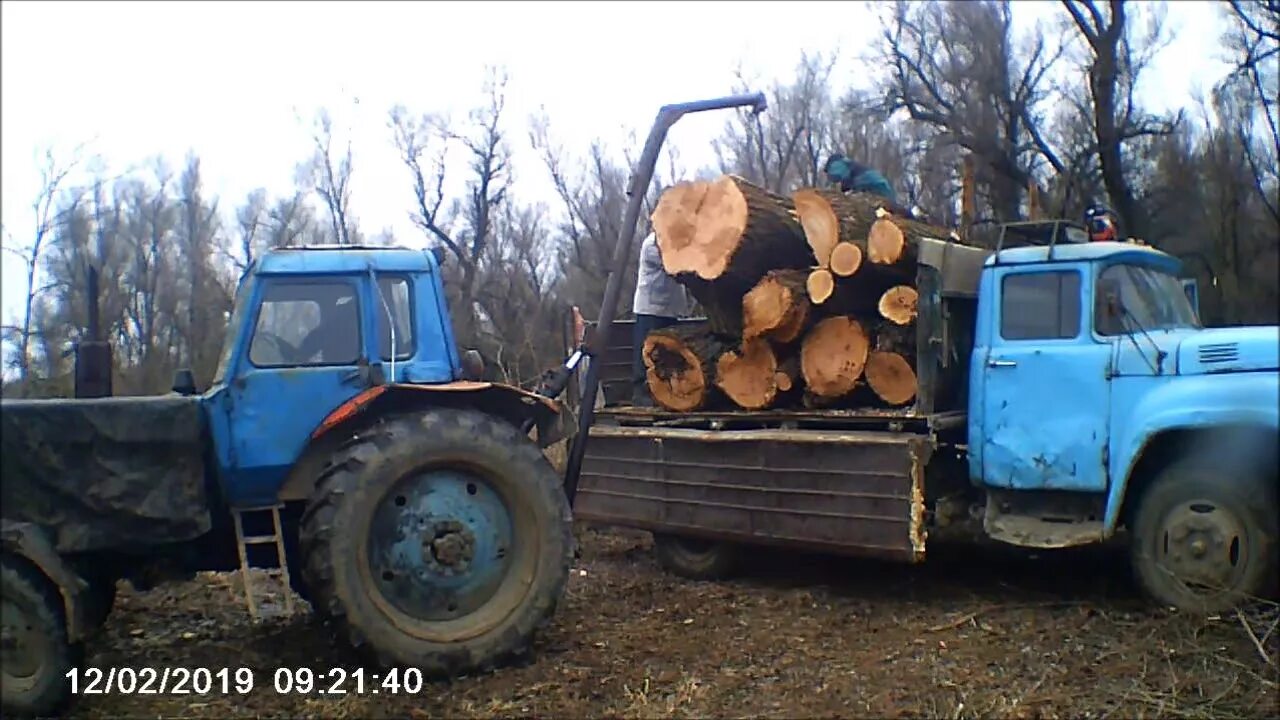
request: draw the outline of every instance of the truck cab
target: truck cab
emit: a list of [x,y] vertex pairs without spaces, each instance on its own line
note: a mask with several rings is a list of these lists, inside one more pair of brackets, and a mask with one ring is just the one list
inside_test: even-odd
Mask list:
[[1202,328],[1179,275],[1180,261],[1152,248],[1126,243],[1098,242],[1010,248],[988,257],[981,277],[968,406],[968,467],[973,483],[988,492],[983,525],[991,536],[1021,545],[1057,548],[1108,539],[1122,526],[1130,530],[1139,580],[1159,596],[1194,603],[1205,594],[1192,586],[1249,587],[1275,563],[1276,442],[1280,423],[1280,331],[1275,327]]

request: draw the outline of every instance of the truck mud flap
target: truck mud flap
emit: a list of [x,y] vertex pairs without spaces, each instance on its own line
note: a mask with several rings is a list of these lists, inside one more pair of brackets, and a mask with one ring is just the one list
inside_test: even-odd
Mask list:
[[773,430],[713,431],[685,429],[597,426],[592,428],[574,508],[575,518],[594,523],[751,544],[768,545],[915,562],[925,559],[924,471],[934,447],[930,436],[900,433]]

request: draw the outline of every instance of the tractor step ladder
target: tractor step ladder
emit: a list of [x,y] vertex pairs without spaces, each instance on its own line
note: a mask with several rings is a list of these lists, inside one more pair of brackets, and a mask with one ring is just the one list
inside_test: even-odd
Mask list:
[[[284,544],[280,512],[283,505],[232,509],[240,567],[240,573],[245,599],[251,618],[256,622],[265,616],[279,615],[279,611],[263,613],[253,593],[251,576],[247,550],[249,545],[262,545],[271,544],[275,545],[277,567],[265,569],[268,575],[279,580],[285,601],[284,614],[291,615],[295,612]],[[264,535],[244,535],[245,516],[260,516],[265,513],[270,513],[272,534]]]

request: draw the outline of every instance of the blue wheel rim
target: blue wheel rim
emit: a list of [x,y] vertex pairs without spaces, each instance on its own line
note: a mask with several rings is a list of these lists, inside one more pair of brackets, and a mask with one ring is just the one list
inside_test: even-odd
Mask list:
[[492,598],[504,580],[511,563],[514,522],[503,498],[479,475],[456,469],[436,469],[410,476],[397,483],[380,501],[370,526],[367,559],[376,587],[391,605],[411,617],[428,621],[451,621],[476,611]]

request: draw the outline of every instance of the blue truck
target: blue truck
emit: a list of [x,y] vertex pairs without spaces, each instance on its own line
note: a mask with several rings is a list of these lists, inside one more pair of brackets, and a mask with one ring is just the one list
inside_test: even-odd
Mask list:
[[54,714],[69,701],[68,674],[81,660],[85,641],[106,620],[119,579],[143,588],[205,570],[241,570],[250,613],[268,609],[255,598],[250,566],[267,567],[302,596],[350,643],[384,665],[419,668],[426,678],[489,668],[523,652],[561,598],[572,557],[571,515],[559,478],[540,448],[554,440],[562,422],[557,396],[571,367],[529,390],[484,380],[478,354],[457,350],[440,274],[441,253],[424,250],[341,246],[278,249],[255,259],[239,286],[212,386],[198,393],[187,370],[178,372],[172,395],[153,397],[110,397],[110,350],[91,329],[77,356],[77,399],[4,400],[0,408],[0,519],[3,625],[0,683],[5,716]]
[[630,340],[614,341],[594,359],[604,391],[603,407],[594,410],[573,507],[578,520],[651,530],[659,560],[672,571],[691,577],[720,577],[732,571],[745,545],[771,545],[922,562],[930,530],[965,526],[995,540],[1031,548],[1060,548],[1107,541],[1122,532],[1126,535],[1138,584],[1157,602],[1191,611],[1215,611],[1276,588],[1278,453],[1280,426],[1280,330],[1276,326],[1202,328],[1174,256],[1131,242],[1085,242],[1083,229],[1063,221],[1006,224],[994,249],[964,246],[948,239],[921,241],[916,282],[920,292],[916,347],[919,393],[911,407],[896,409],[737,412],[678,414],[628,406]]

